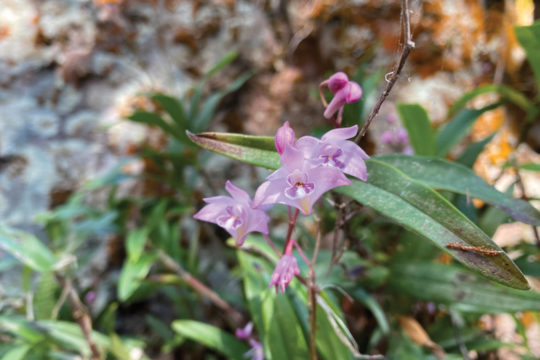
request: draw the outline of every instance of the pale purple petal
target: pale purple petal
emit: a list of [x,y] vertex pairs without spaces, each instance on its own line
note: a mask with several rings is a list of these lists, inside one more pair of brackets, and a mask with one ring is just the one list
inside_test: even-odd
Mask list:
[[343,91],[347,94],[345,96],[347,104],[353,103],[357,101],[361,98],[362,94],[362,90],[360,86],[355,82],[349,81],[345,87],[341,90],[339,91]]
[[367,172],[366,165],[364,159],[370,158],[359,146],[354,143],[349,141],[341,145],[343,149],[347,155],[344,160],[346,165],[343,171],[345,173],[360,179],[367,182]]
[[228,204],[216,203],[210,203],[205,206],[194,215],[193,217],[198,220],[210,222],[216,223],[218,217],[224,213],[226,208],[227,208]]
[[281,161],[284,167],[290,172],[294,171],[296,169],[301,169],[304,165],[305,160],[304,155],[300,150],[292,146],[287,145],[281,157]]
[[286,180],[282,177],[283,178],[276,178],[272,180],[269,180],[261,184],[256,191],[253,202],[253,206],[258,207],[271,204],[283,203],[283,197],[282,191],[286,185]]
[[251,356],[251,360],[264,360],[264,352],[261,343],[256,340],[252,339],[249,339],[249,343],[251,347],[249,351],[244,354],[244,357],[248,357]]
[[[330,166],[319,166],[312,169],[308,172],[309,179],[316,179],[316,186],[313,192],[310,196],[310,205],[313,205],[322,195],[333,188],[346,185],[350,185],[351,181],[338,169]],[[308,214],[311,213],[311,206],[310,207]]]
[[315,152],[318,145],[321,141],[318,139],[314,137],[310,136],[303,136],[296,141],[295,146],[298,149],[303,153],[304,157],[308,159],[313,157],[313,155]]
[[381,142],[385,144],[392,144],[394,141],[394,134],[391,130],[387,130],[385,131],[384,131],[380,138]]
[[252,322],[248,322],[248,324],[243,328],[237,328],[235,332],[235,335],[238,339],[243,340],[248,339],[251,335],[253,328],[253,324]]
[[348,77],[345,73],[341,72],[337,72],[328,79],[327,82],[329,90],[334,94],[335,94],[340,90],[347,85],[348,81]]
[[243,203],[249,204],[251,201],[250,197],[248,193],[242,189],[237,187],[227,180],[225,187],[226,189],[232,197],[234,199],[240,202],[245,202]]
[[357,134],[358,130],[358,126],[354,124],[354,126],[342,128],[337,128],[329,131],[322,136],[321,141],[323,142],[327,141],[344,140],[349,139],[353,137]]
[[332,118],[335,113],[346,104],[346,94],[343,90],[338,91],[328,105],[323,114],[326,119],[328,119]]

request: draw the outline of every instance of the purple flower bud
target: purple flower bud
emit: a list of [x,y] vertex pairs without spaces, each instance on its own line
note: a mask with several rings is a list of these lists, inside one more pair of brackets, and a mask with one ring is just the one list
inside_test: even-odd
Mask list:
[[386,144],[390,144],[394,142],[395,136],[394,138],[394,134],[391,130],[388,130],[384,131],[380,138],[381,142],[385,143]]
[[275,146],[277,150],[280,155],[284,152],[286,145],[294,145],[295,139],[295,133],[293,129],[289,126],[289,122],[287,121],[277,130],[275,138]]
[[249,342],[251,349],[243,355],[248,358],[250,355],[252,360],[264,360],[264,355],[263,348],[260,342],[256,340],[250,338]]
[[386,118],[386,121],[390,124],[395,124],[397,121],[397,119],[395,115],[393,114],[388,114]]
[[403,144],[407,144],[409,143],[409,139],[407,130],[403,128],[399,128],[396,132],[396,140],[401,143]]
[[240,328],[236,329],[235,334],[235,335],[238,339],[243,340],[248,339],[251,335],[253,328],[253,324],[254,323],[250,322],[243,328]]
[[349,80],[346,74],[342,72],[338,72],[333,75],[326,81],[328,85],[329,90],[334,94],[335,94],[340,90],[346,86],[349,81]]
[[346,95],[345,94],[346,103],[348,104],[353,103],[361,99],[362,94],[362,90],[360,86],[355,82],[349,81],[342,91],[345,91]]
[[357,101],[361,98],[362,94],[362,90],[360,86],[355,82],[349,81],[345,86],[335,93],[335,95],[325,110],[324,115],[325,118],[329,119],[333,117],[335,113],[339,111],[338,118],[340,118],[345,104],[349,104]]
[[283,293],[295,275],[301,274],[296,260],[296,259],[293,255],[287,254],[283,254],[276,267],[272,275],[269,287],[275,286],[276,292]]

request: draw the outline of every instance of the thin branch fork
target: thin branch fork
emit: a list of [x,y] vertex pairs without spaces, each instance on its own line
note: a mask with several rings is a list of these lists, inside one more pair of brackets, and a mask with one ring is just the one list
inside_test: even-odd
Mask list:
[[408,6],[408,0],[402,0],[402,29],[403,47],[399,58],[393,69],[385,78],[387,82],[384,90],[380,95],[375,104],[361,130],[355,139],[355,143],[359,143],[361,139],[366,133],[373,120],[379,112],[382,105],[390,93],[402,70],[410,53],[415,46],[415,44],[412,40],[410,25],[410,14]]

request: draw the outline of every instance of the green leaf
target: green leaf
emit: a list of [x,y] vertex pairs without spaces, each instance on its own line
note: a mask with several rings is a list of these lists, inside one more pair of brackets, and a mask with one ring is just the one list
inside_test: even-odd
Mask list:
[[149,230],[148,228],[140,228],[142,229],[137,229],[130,231],[127,237],[126,244],[128,259],[132,262],[137,262],[143,252]]
[[532,171],[539,172],[540,170],[540,164],[538,163],[527,163],[519,165],[518,164],[518,168],[524,170],[528,171]]
[[2,248],[20,261],[34,270],[41,272],[46,272],[53,271],[58,260],[56,257],[42,242],[32,235],[6,226],[0,225],[0,248]]
[[229,94],[239,89],[252,75],[251,73],[245,73],[240,76],[227,87],[211,95],[205,100],[197,114],[192,121],[192,131],[198,132],[206,130],[209,124],[212,119],[219,104],[224,97]]
[[452,105],[448,112],[448,116],[452,116],[459,110],[466,106],[467,103],[474,98],[479,95],[487,93],[498,93],[505,100],[507,100],[513,103],[522,109],[527,113],[527,119],[532,120],[538,111],[533,103],[525,96],[521,93],[509,87],[502,85],[489,84],[489,85],[480,86],[466,93]]
[[453,192],[479,199],[495,206],[506,212],[519,221],[533,225],[540,226],[540,212],[527,202],[519,199],[512,198],[512,197],[500,192],[487,183],[468,168],[458,163],[437,159],[412,156],[406,156],[398,154],[376,156],[377,161],[382,161],[397,168],[412,178],[430,187]]
[[156,93],[151,95],[151,99],[159,103],[159,104],[175,122],[180,129],[185,130],[187,129],[187,122],[185,113],[181,102],[177,99],[168,95],[160,93]]
[[431,156],[435,155],[435,141],[434,132],[431,126],[431,123],[425,110],[423,107],[417,104],[398,104],[397,109],[400,115],[404,125],[408,132],[411,145],[414,150],[415,154],[420,155]]
[[445,157],[450,151],[467,133],[471,128],[474,123],[484,112],[492,110],[500,105],[500,103],[496,103],[479,109],[465,109],[461,111],[448,123],[441,129],[437,135],[436,142],[437,156],[441,157]]
[[175,137],[180,141],[185,138],[184,131],[166,122],[159,114],[151,112],[143,111],[137,111],[127,117],[130,120],[135,122],[157,127],[167,134]]
[[[255,165],[271,169],[276,169],[281,166],[279,154],[276,151],[268,150],[268,137],[263,138],[257,142],[256,137],[246,137],[246,141],[250,143],[251,146],[242,145],[240,139],[246,135],[219,133],[215,133],[211,132],[195,134],[187,132],[188,137],[196,144],[204,148],[229,157],[238,160]],[[252,147],[255,143],[260,144],[260,147]]]
[[473,143],[467,147],[457,160],[457,162],[461,163],[469,168],[472,168],[479,154],[483,151],[486,144],[492,140],[496,133],[494,133],[489,136],[477,142]]
[[[265,354],[265,359],[275,359],[280,360],[308,358],[307,340],[304,335],[302,328],[292,305],[288,298],[285,294],[277,294],[268,287],[272,270],[267,262],[259,259],[242,251],[237,251],[238,257],[243,273],[245,295],[252,318],[262,343]],[[260,273],[266,274],[265,279]]]
[[397,263],[391,266],[390,287],[393,292],[407,294],[416,298],[448,305],[458,310],[467,312],[482,313],[514,312],[532,310],[540,310],[540,292],[515,290],[485,281],[474,274],[454,265],[448,265],[433,263]]
[[[502,250],[484,233],[444,198],[432,189],[415,180],[391,165],[381,161],[372,159],[367,161],[369,182],[354,180],[352,185],[336,188],[337,192],[349,196],[363,204],[370,207],[430,240],[459,261],[489,278],[511,287],[522,289],[529,289],[528,283],[521,272]],[[445,247],[450,243],[456,243],[496,250],[502,252],[494,256],[490,256],[471,251],[462,251]]]
[[129,258],[124,264],[118,282],[118,296],[121,301],[125,301],[140,287],[140,281],[144,279],[149,272],[155,258],[154,254],[144,254],[136,261],[131,261]]
[[390,327],[386,318],[384,311],[376,300],[368,293],[363,289],[359,287],[355,287],[349,291],[350,295],[365,306],[371,311],[379,326],[381,330],[384,335],[389,335]]
[[235,51],[230,51],[232,52],[227,53],[223,58],[219,60],[219,62],[212,67],[205,75],[205,77],[210,77],[225,67],[233,61],[235,60],[238,55],[239,54]]
[[181,335],[192,340],[200,343],[222,354],[228,359],[236,359],[240,360],[244,359],[244,355],[249,349],[244,343],[237,339],[232,335],[214,326],[208,325],[197,321],[187,320],[177,320],[172,323],[172,328]]
[[536,21],[536,22],[529,26],[521,26],[515,27],[515,33],[518,40],[525,50],[529,63],[533,70],[537,85],[540,89],[540,21]]
[[31,345],[25,344],[18,344],[2,356],[1,360],[24,360],[26,355],[31,348]]

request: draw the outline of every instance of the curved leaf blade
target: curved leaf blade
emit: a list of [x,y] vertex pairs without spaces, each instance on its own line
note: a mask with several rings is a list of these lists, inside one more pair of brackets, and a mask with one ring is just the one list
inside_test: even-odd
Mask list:
[[[529,289],[528,283],[521,272],[507,255],[484,233],[444,198],[432,189],[409,177],[404,173],[384,162],[372,159],[368,163],[368,182],[353,180],[353,185],[340,187],[335,190],[345,195],[349,196],[363,204],[370,207],[430,240],[466,266],[481,273],[486,277],[505,285],[519,289]],[[456,243],[500,251],[496,256],[490,256],[476,252],[446,248],[449,243]]]
[[530,120],[534,117],[538,110],[537,110],[532,102],[528,98],[518,91],[507,86],[501,85],[490,84],[488,85],[480,86],[466,93],[452,105],[447,114],[451,116],[456,112],[462,108],[465,107],[468,102],[476,97],[476,96],[487,93],[498,93],[504,100],[508,100],[527,112],[527,119]]
[[427,186],[434,188],[453,192],[479,199],[495,206],[506,212],[517,220],[532,225],[540,226],[540,212],[527,202],[507,195],[497,190],[486,182],[467,167],[461,164],[440,159],[412,156],[407,156],[396,154],[376,156],[377,160],[382,161],[395,167],[407,174],[411,177]]
[[31,234],[4,226],[0,225],[0,248],[4,250],[32,269],[41,272],[53,272],[58,261],[57,257],[39,240]]
[[391,289],[397,292],[408,294],[416,298],[450,305],[455,309],[467,312],[484,313],[492,313],[540,310],[540,292],[516,290],[483,281],[474,274],[455,266],[433,263],[399,263],[392,266],[392,274],[390,282]]
[[259,137],[236,134],[220,133],[210,132],[195,134],[190,132],[186,132],[189,138],[196,144],[204,148],[240,161],[270,169],[276,169],[281,166],[279,154],[275,150],[271,150],[269,145],[271,139],[273,149],[273,137]]
[[465,109],[461,111],[448,123],[438,132],[436,139],[437,156],[442,157],[446,156],[455,145],[459,143],[471,128],[474,123],[483,113],[494,109],[500,105],[500,103],[495,103],[479,109]]
[[172,328],[181,335],[215,350],[222,354],[229,359],[236,359],[240,360],[244,358],[244,354],[250,349],[245,344],[237,339],[232,335],[216,327],[196,321],[188,320],[177,320],[172,323]]
[[435,136],[427,113],[423,107],[418,104],[398,104],[397,108],[404,125],[408,132],[411,145],[413,147],[415,154],[420,155],[431,156],[435,155]]

